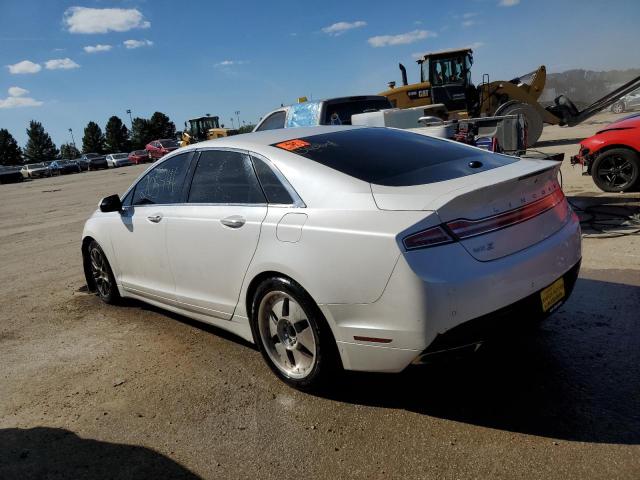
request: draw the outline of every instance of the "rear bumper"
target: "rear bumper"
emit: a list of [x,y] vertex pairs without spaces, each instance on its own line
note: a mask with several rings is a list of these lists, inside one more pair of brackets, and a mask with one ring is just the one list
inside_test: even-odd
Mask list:
[[543,288],[525,298],[498,310],[463,323],[437,336],[433,341],[412,363],[425,363],[430,357],[453,350],[476,346],[484,341],[499,335],[504,335],[517,330],[532,321],[540,320],[547,317],[569,298],[575,285],[579,272],[581,260],[562,276],[564,281],[565,295],[564,299],[547,312],[543,311],[541,299],[541,293]]
[[[355,305],[320,305],[332,325],[344,367],[350,370],[393,372],[400,371],[425,354],[464,345],[520,322],[523,310],[537,318],[544,317],[540,301],[540,291],[561,277],[565,277],[565,300],[569,297],[578,273],[581,257],[580,229],[578,219],[573,216],[558,232],[548,238],[512,255],[486,262],[475,260],[458,242],[440,247],[409,252],[401,256],[381,297],[375,303]],[[361,337],[383,339],[387,343],[359,341]]]

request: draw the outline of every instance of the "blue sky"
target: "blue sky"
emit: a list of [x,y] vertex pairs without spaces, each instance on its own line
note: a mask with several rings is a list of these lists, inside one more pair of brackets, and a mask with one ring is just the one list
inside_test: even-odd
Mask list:
[[103,128],[110,115],[118,115],[129,125],[126,109],[131,109],[134,116],[149,116],[156,110],[167,113],[179,128],[186,119],[208,113],[218,115],[228,127],[239,109],[241,121],[253,122],[270,110],[304,95],[315,98],[357,94],[373,94],[384,90],[389,79],[399,81],[398,61],[406,64],[411,82],[418,79],[413,56],[426,51],[467,46],[475,47],[474,79],[478,80],[485,71],[494,79],[507,79],[545,64],[551,72],[574,68],[603,69],[640,67],[640,4],[637,0],[615,1],[542,0],[360,1],[255,1],[233,2],[146,0],[110,1],[0,0],[0,128],[8,128],[22,146],[26,141],[25,129],[30,119],[41,121],[57,145],[70,140],[68,129],[72,128],[79,145],[86,122],[96,120]]

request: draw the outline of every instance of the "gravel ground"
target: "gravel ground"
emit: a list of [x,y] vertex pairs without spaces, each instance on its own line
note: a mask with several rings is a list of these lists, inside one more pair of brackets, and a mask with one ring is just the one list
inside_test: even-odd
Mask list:
[[[83,222],[104,195],[123,191],[146,167],[137,166],[0,186],[0,478],[278,478],[522,478],[630,478],[640,477],[640,236],[585,238],[583,268],[572,298],[540,328],[506,342],[487,345],[471,359],[434,366],[411,368],[399,375],[347,375],[322,395],[308,395],[288,388],[272,375],[257,352],[248,344],[220,330],[133,301],[117,307],[103,305],[95,296],[84,293],[79,248]],[[566,160],[562,170],[565,190],[577,206],[606,203],[640,208],[639,194],[604,194]],[[603,114],[574,129],[547,127],[539,147],[545,151],[577,152],[577,142],[611,120],[611,114]]]

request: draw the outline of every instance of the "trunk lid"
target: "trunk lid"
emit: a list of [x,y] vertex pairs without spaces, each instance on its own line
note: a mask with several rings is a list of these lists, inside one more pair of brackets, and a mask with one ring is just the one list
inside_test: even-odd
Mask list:
[[489,261],[509,255],[542,241],[557,231],[567,222],[568,206],[562,194],[557,178],[560,163],[546,160],[520,160],[520,161],[484,172],[443,182],[405,187],[394,187],[371,185],[372,193],[378,208],[385,210],[419,210],[435,212],[443,223],[447,223],[460,238],[460,243],[476,260]]

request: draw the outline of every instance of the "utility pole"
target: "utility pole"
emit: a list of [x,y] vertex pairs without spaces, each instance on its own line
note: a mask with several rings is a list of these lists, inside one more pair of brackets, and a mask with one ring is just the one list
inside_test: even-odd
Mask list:
[[130,119],[131,129],[132,127],[132,114],[131,109],[127,109],[126,112],[129,115]]

